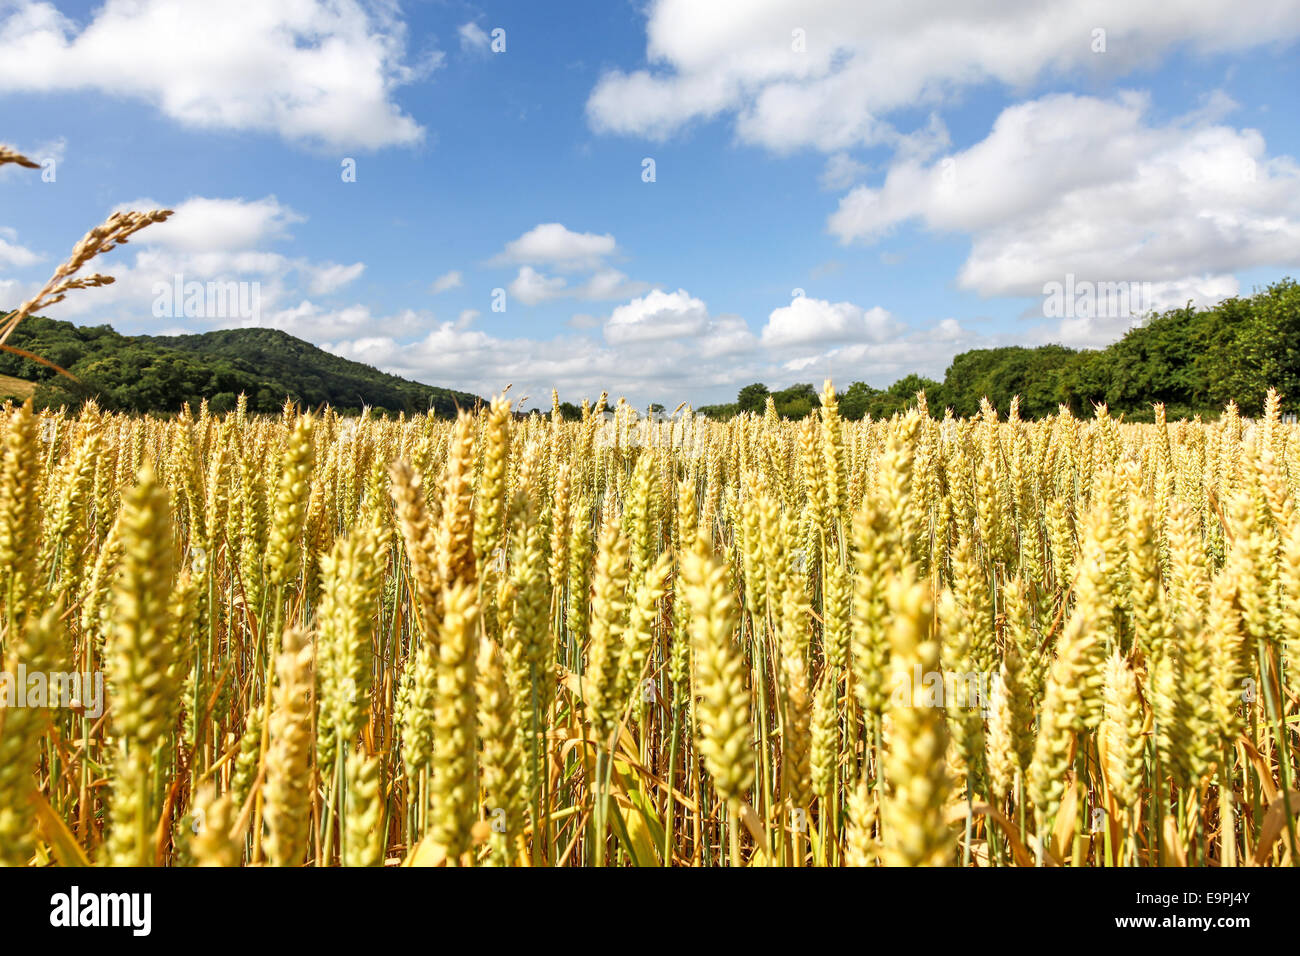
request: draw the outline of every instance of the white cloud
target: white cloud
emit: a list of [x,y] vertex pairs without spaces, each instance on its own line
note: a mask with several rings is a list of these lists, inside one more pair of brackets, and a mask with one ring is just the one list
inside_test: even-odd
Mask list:
[[925,161],[937,153],[948,148],[952,143],[946,126],[937,113],[931,113],[927,125],[901,135],[895,144],[895,156],[900,159],[913,159],[917,161]]
[[[147,241],[150,245],[189,252],[206,252],[247,249],[264,242],[288,238],[288,226],[303,222],[305,218],[282,204],[272,195],[256,200],[196,197],[188,199],[174,207],[174,215],[164,223],[153,225],[134,242]],[[164,204],[147,197],[118,205],[114,211],[162,209]]]
[[265,313],[258,319],[231,323],[247,326],[262,326],[280,329],[298,337],[315,342],[341,337],[361,336],[381,327],[393,334],[412,334],[433,324],[430,314],[407,309],[392,315],[377,316],[366,305],[355,304],[335,309],[325,308],[305,299],[295,305]]
[[[1113,308],[1110,291],[1088,284],[1091,299],[1083,297],[1080,283],[1075,288],[1074,308],[1058,322],[1041,322],[1031,331],[1035,344],[1055,343],[1077,348],[1101,348],[1117,340],[1137,324],[1145,313],[1185,307],[1190,303],[1194,308],[1205,308],[1240,293],[1239,283],[1234,276],[1201,276],[1166,282],[1141,283],[1120,288],[1129,301],[1117,295],[1114,301],[1120,306]],[[1039,314],[1046,310],[1045,306],[1037,310]]]
[[604,326],[605,339],[612,344],[624,344],[638,342],[649,342],[698,335],[707,330],[708,312],[705,302],[680,289],[672,293],[654,290],[642,297],[615,308]]
[[[405,321],[408,332],[431,326],[432,316],[411,312],[379,319],[362,306],[337,307],[327,301],[365,273],[364,262],[346,264],[287,255],[267,247],[292,238],[288,227],[305,219],[273,196],[252,200],[199,196],[178,204],[173,218],[136,234],[129,244],[96,261],[96,270],[114,276],[117,281],[105,287],[72,295],[50,310],[58,318],[112,323],[121,330],[159,332],[159,318],[173,324],[178,318],[192,325],[188,330],[237,325],[265,325],[282,328],[308,339],[358,334],[368,323]],[[225,299],[231,304],[214,314],[156,315],[153,308],[160,298],[159,286],[187,288],[196,281],[200,285],[242,283],[241,298]],[[118,208],[149,209],[164,205],[144,198]],[[17,291],[26,296],[37,284],[21,284]],[[10,232],[0,227],[0,248]]]
[[614,254],[617,248],[614,236],[607,234],[581,233],[570,230],[559,222],[541,223],[517,238],[508,242],[502,252],[493,261],[498,264],[515,264],[550,265],[563,270],[586,270],[598,268],[603,259]]
[[819,343],[871,341],[879,342],[901,331],[901,325],[884,309],[879,306],[866,310],[850,302],[832,302],[798,295],[789,305],[773,310],[761,334],[762,344],[775,348]]
[[735,315],[720,315],[711,321],[703,334],[697,339],[696,348],[698,356],[704,359],[742,355],[755,349],[757,340],[743,318]]
[[89,90],[146,101],[183,125],[211,129],[252,130],[333,148],[372,148],[419,143],[425,131],[394,102],[393,93],[437,66],[436,57],[417,68],[405,64],[406,28],[394,3],[363,4],[355,0],[294,0],[280,4],[255,0],[107,0],[83,26],[43,0],[12,0],[0,18],[0,87],[7,92],[66,92]]
[[954,318],[949,317],[942,320],[937,324],[934,330],[934,335],[937,340],[942,341],[951,341],[959,339],[965,334],[965,330],[961,326],[959,322]]
[[[997,4],[944,0],[883,7],[854,0],[824,0],[816,4],[779,0],[745,4],[700,3],[696,0],[653,0],[648,9],[646,56],[650,69],[606,72],[586,103],[589,122],[598,131],[662,139],[691,122],[731,114],[741,140],[779,151],[810,147],[830,152],[883,142],[903,147],[910,132],[900,133],[881,118],[922,105],[946,102],[968,87],[994,82],[1022,89],[1046,74],[1118,76],[1153,63],[1179,47],[1202,53],[1243,50],[1262,44],[1281,43],[1300,35],[1300,0],[1256,0],[1246,11],[1237,0],[1187,0],[1179,5],[1135,4],[1128,0],[1004,0]],[[1093,53],[1093,29],[1106,29],[1106,53]],[[803,30],[804,52],[795,51],[794,30]]]
[[839,191],[849,188],[863,178],[869,169],[867,165],[853,158],[848,153],[836,152],[829,157],[819,181],[822,188],[826,190]]
[[462,278],[462,273],[456,270],[452,270],[436,278],[429,289],[433,294],[437,294],[461,287],[463,283]]
[[[508,287],[511,296],[530,306],[549,301],[567,298],[590,301],[614,301],[638,295],[650,288],[647,283],[631,279],[623,272],[604,265],[605,258],[616,253],[617,247],[613,236],[574,232],[558,223],[541,224],[508,243],[492,261],[497,264],[524,263]],[[549,276],[533,265],[546,265],[565,272],[590,272],[584,281],[572,285],[564,276]]]
[[[623,394],[636,404],[692,398],[701,401],[730,399],[740,384],[779,372],[763,358],[744,319],[734,315],[709,316],[705,304],[682,289],[669,294],[656,290],[616,308],[604,322],[604,339],[574,332],[552,338],[511,337],[471,326],[472,317],[436,323],[410,341],[395,332],[374,333],[390,320],[370,318],[371,324],[358,323],[354,332],[333,337],[325,347],[339,355],[369,363],[402,376],[488,395],[513,382],[513,395],[533,395],[535,404],[548,404],[549,389],[556,387],[563,399],[576,401],[608,389],[614,399]],[[322,317],[309,311],[284,324],[290,331],[308,321],[319,323]],[[576,330],[601,327],[602,321],[582,314],[571,323]]]
[[360,262],[349,265],[345,265],[333,263],[305,266],[304,270],[309,275],[308,291],[316,295],[324,295],[333,293],[354,281],[364,272],[365,264]]
[[764,368],[737,352],[703,354],[696,339],[658,342],[654,348],[613,346],[576,333],[548,339],[499,336],[446,321],[410,343],[393,336],[361,335],[324,345],[333,352],[409,378],[489,395],[513,383],[512,396],[531,396],[529,407],[549,407],[550,388],[557,388],[562,400],[578,402],[583,396],[594,400],[602,389],[608,389],[615,401],[621,394],[638,406],[654,400],[674,404],[681,398],[701,396],[700,400],[730,400],[740,385],[760,378]]
[[43,257],[18,244],[16,232],[12,228],[0,227],[0,266],[23,268],[33,265],[41,261]]
[[624,272],[613,269],[602,269],[589,277],[576,291],[576,298],[592,301],[609,301],[623,299],[641,294],[649,289],[648,283],[630,279]]
[[911,373],[941,380],[954,355],[973,348],[987,348],[1011,343],[1006,337],[981,335],[960,325],[955,319],[945,318],[932,328],[918,329],[901,329],[885,340],[837,346],[821,352],[800,355],[785,361],[781,367],[787,375],[796,375],[805,380],[831,377],[841,389],[854,381],[864,381],[876,387],[884,387]]
[[[741,316],[723,315],[709,319],[703,303],[681,290],[671,294],[659,293],[649,306],[643,302],[630,302],[633,332],[607,333],[604,341],[573,333],[550,338],[500,336],[456,322],[443,322],[411,341],[367,331],[322,346],[338,354],[411,378],[488,395],[513,382],[512,394],[533,396],[532,407],[549,405],[550,388],[558,388],[562,400],[593,398],[604,388],[616,399],[623,394],[636,406],[658,400],[671,407],[683,398],[703,402],[733,400],[739,386],[759,380],[777,388],[830,375],[842,387],[858,379],[882,387],[912,372],[940,379],[953,354],[970,348],[1004,344],[1003,338],[980,336],[949,317],[928,329],[904,330],[884,341],[840,345],[794,357],[781,350],[758,349],[755,337]],[[647,319],[658,324],[659,335],[643,335],[638,326]],[[653,309],[663,295],[672,302]]]
[[528,266],[523,266],[508,287],[509,295],[526,305],[533,305],[564,296],[567,283],[563,277],[548,277]]
[[987,138],[966,150],[926,165],[912,160],[894,164],[880,188],[859,187],[848,193],[828,221],[828,229],[843,241],[880,239],[905,222],[916,221],[935,231],[970,235],[973,247],[958,276],[958,285],[985,295],[1039,296],[1045,283],[1074,274],[1079,280],[1172,283],[1170,294],[1182,294],[1180,286],[1254,267],[1285,267],[1300,264],[1300,168],[1291,157],[1269,157],[1259,131],[1206,124],[1204,113],[1158,125],[1148,124],[1146,96],[1125,93],[1112,100],[1059,94],[1009,107],[999,117]]
[[490,35],[474,22],[468,22],[458,27],[458,33],[462,50],[467,52],[484,53],[488,52],[490,45]]

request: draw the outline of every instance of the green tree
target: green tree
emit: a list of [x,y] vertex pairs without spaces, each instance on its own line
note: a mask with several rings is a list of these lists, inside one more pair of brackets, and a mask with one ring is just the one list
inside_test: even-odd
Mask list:
[[769,394],[768,387],[762,383],[753,383],[740,389],[737,398],[737,407],[740,412],[751,412],[762,415],[765,409],[766,400]]
[[866,383],[858,381],[851,384],[839,398],[839,408],[841,416],[848,420],[860,420],[866,415],[872,401],[879,391]]

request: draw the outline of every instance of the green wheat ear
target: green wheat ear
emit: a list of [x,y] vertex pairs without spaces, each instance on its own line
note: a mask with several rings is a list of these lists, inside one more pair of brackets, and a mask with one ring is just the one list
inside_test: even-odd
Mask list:
[[[41,756],[41,744],[49,718],[48,708],[28,705],[23,707],[0,707],[0,866],[26,866],[35,852],[36,820],[31,801],[38,788],[37,772]],[[62,665],[63,635],[60,621],[61,607],[56,602],[40,617],[29,617],[20,638],[12,643],[9,655],[1,663],[7,680],[15,680],[20,664],[30,673],[48,672]]]
[[887,789],[882,812],[885,863],[903,866],[950,866],[955,843],[943,814],[951,787],[947,763],[949,736],[943,711],[923,698],[923,688],[915,686],[914,673],[933,674],[940,672],[940,647],[933,635],[933,604],[925,586],[914,581],[909,569],[889,583],[886,598],[890,613],[891,666],[895,687],[910,687],[910,694],[895,695],[887,712],[885,777]]
[[307,785],[312,781],[312,716],[314,704],[313,647],[306,632],[291,628],[284,633],[276,667],[277,680],[269,726],[269,744],[265,764],[266,779],[264,790],[267,833],[266,848],[269,861],[275,866],[296,866],[302,864],[309,848],[311,791]]
[[124,495],[122,517],[122,556],[113,587],[113,607],[105,653],[112,701],[111,716],[117,741],[116,768],[107,858],[115,865],[154,865],[154,833],[161,811],[153,778],[155,761],[176,721],[179,702],[173,664],[177,652],[171,604],[173,577],[172,514],[167,490],[159,481],[151,465],[145,464],[134,487]]

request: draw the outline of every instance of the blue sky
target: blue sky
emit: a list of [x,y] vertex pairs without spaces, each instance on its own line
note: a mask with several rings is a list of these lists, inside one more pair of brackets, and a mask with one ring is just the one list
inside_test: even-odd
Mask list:
[[[1191,0],[1174,8],[1099,0],[863,4],[855,0],[707,4],[694,1],[519,3],[140,0],[102,4],[0,0],[0,140],[48,164],[53,176],[7,167],[0,174],[0,308],[11,308],[38,288],[83,232],[115,209],[163,206],[178,212],[96,265],[119,279],[113,287],[78,293],[49,310],[50,316],[151,334],[266,324],[414,379],[491,394],[509,384],[544,404],[553,385],[573,401],[606,389],[637,403],[728,400],[742,384],[865,380],[880,387],[912,371],[940,378],[952,354],[973,347],[1051,342],[1095,348],[1119,337],[1143,308],[1212,302],[1300,272],[1300,133],[1298,126],[1300,0]],[[173,283],[257,283],[256,309],[166,310],[157,300]],[[1048,305],[1050,284],[1123,283],[1124,299],[1071,301],[1064,314]],[[504,30],[504,51],[492,50],[493,30]]]

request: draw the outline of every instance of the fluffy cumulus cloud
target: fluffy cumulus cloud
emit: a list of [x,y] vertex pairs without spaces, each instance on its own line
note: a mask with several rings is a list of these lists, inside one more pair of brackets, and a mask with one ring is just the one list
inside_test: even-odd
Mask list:
[[40,262],[42,257],[19,243],[16,231],[7,227],[0,227],[0,267],[24,268]]
[[928,162],[901,161],[891,167],[881,187],[859,186],[846,195],[828,221],[830,231],[844,242],[877,240],[910,221],[937,232],[969,235],[972,249],[957,278],[959,286],[986,296],[1042,296],[1045,283],[1075,280],[1138,283],[1154,308],[1185,304],[1188,298],[1203,304],[1236,291],[1232,271],[1261,267],[1288,267],[1300,264],[1300,168],[1291,157],[1270,157],[1259,131],[1222,124],[1233,105],[1214,97],[1203,111],[1161,125],[1149,122],[1147,97],[1130,92],[1111,99],[1056,94],[1006,108],[984,140],[963,151]]
[[[275,247],[293,238],[289,227],[306,219],[272,196],[255,199],[199,197],[178,204],[171,219],[138,233],[129,244],[95,260],[94,270],[115,276],[115,283],[86,293],[74,293],[56,307],[58,318],[111,323],[125,331],[172,332],[244,325],[267,325],[281,328],[308,339],[357,333],[382,320],[389,329],[417,329],[418,312],[380,319],[361,306],[337,306],[329,303],[364,273],[365,263],[340,263],[288,255]],[[0,228],[0,266],[27,267],[22,278],[5,276],[4,301],[28,296],[41,286],[49,271],[14,241],[13,230]],[[121,209],[153,209],[163,205],[146,197],[117,207]],[[425,315],[421,328],[433,322]]]
[[578,288],[577,298],[593,301],[606,301],[622,299],[640,294],[648,289],[648,283],[630,279],[626,274],[616,269],[605,268],[591,274]]
[[369,149],[420,142],[425,132],[393,99],[397,89],[422,77],[440,61],[436,55],[417,67],[406,61],[406,29],[393,2],[362,3],[357,0],[296,0],[290,3],[268,3],[263,0],[108,0],[83,22],[74,21],[45,0],[13,0],[0,6],[0,86],[8,92],[60,92],[90,90],[146,101],[185,126],[267,132],[289,140],[338,148]]
[[946,318],[927,328],[900,328],[895,334],[879,341],[835,345],[812,352],[802,352],[780,362],[780,370],[787,382],[792,376],[803,380],[829,378],[840,384],[861,380],[878,387],[884,387],[912,373],[941,380],[953,356],[969,349],[1014,344],[1009,336],[984,334],[961,325],[956,319]]
[[832,302],[798,295],[786,306],[773,310],[760,338],[765,346],[776,348],[831,342],[881,341],[900,331],[902,325],[880,306],[864,309],[850,302]]
[[616,252],[617,246],[614,237],[608,234],[583,233],[570,230],[561,223],[553,222],[540,224],[509,242],[493,261],[498,264],[517,264],[548,265],[567,270],[594,269]]
[[724,314],[713,318],[708,324],[703,334],[698,337],[695,343],[697,354],[700,358],[707,359],[728,357],[733,358],[744,356],[755,351],[757,340],[744,319],[737,315]]
[[[650,288],[647,283],[631,279],[624,273],[608,265],[608,260],[620,252],[613,235],[576,232],[557,222],[540,224],[507,243],[500,253],[490,260],[489,265],[520,265],[516,275],[507,288],[510,296],[527,306],[563,299],[587,301],[614,301],[638,295]],[[572,280],[564,275],[549,274],[546,269],[578,276]]]
[[705,302],[680,289],[671,293],[655,290],[642,297],[615,308],[604,326],[605,339],[612,344],[651,342],[699,335],[705,331],[709,317]]
[[322,305],[305,298],[299,302],[265,310],[258,319],[238,319],[229,324],[248,326],[261,326],[281,329],[293,335],[319,343],[326,340],[368,336],[376,329],[382,328],[395,335],[413,335],[435,323],[428,312],[406,309],[393,314],[379,315],[366,305],[352,304],[333,308]]
[[[647,16],[647,69],[606,72],[586,103],[589,122],[598,131],[664,139],[693,121],[731,116],[740,139],[778,151],[811,147],[829,152],[882,143],[903,147],[915,131],[895,129],[890,114],[947,101],[967,87],[995,81],[1015,90],[1048,75],[1091,72],[1118,77],[1182,48],[1198,52],[1236,51],[1300,36],[1300,0],[1257,0],[1245,16],[1237,0],[1191,0],[1177,5],[1135,4],[1128,0],[1004,0],[996,4],[941,0],[883,6],[854,0],[826,0],[816,4],[779,0],[747,4],[700,3],[696,0],[652,0]],[[1104,31],[1105,53],[1096,52],[1098,28]]]
[[325,344],[330,351],[408,377],[464,389],[483,395],[495,393],[512,383],[514,396],[531,396],[530,406],[548,405],[551,387],[557,389],[562,400],[579,401],[582,397],[595,398],[603,388],[638,404],[667,400],[675,396],[721,400],[732,396],[740,386],[772,370],[742,354],[702,354],[697,340],[663,341],[656,349],[619,348],[578,333],[547,339],[506,336],[444,322],[422,337],[408,342],[392,336],[364,336]]
[[733,315],[710,316],[704,303],[683,290],[671,293],[656,292],[618,307],[602,322],[590,318],[576,327],[600,329],[602,337],[575,332],[548,338],[503,335],[449,320],[414,338],[363,332],[325,344],[330,351],[408,377],[490,395],[513,383],[513,394],[533,396],[534,403],[543,405],[553,386],[563,399],[593,398],[604,388],[639,405],[653,400],[671,404],[684,397],[702,402],[731,400],[739,386],[761,380],[775,387],[832,376],[838,382],[864,380],[881,387],[913,372],[940,378],[953,355],[970,348],[1007,344],[1002,337],[984,335],[948,318],[922,329],[900,329],[885,339],[867,341],[855,331],[836,340],[811,343],[802,351],[767,346],[754,335],[743,318]]
[[913,372],[939,379],[954,355],[966,349],[1002,344],[999,338],[986,336],[962,326],[956,319],[946,318],[926,328],[911,328],[880,306],[864,308],[851,302],[835,302],[798,295],[788,305],[773,309],[759,339],[771,366],[769,380],[780,382],[832,379],[842,384],[859,380],[881,387]]
[[655,290],[617,306],[604,318],[582,314],[569,324],[576,331],[549,338],[506,335],[471,326],[469,320],[441,321],[421,337],[406,340],[397,334],[376,335],[359,332],[354,337],[339,337],[325,346],[337,354],[372,364],[394,373],[489,395],[513,382],[515,395],[529,394],[539,401],[555,386],[563,399],[593,398],[603,389],[637,403],[685,398],[707,401],[728,399],[741,384],[784,373],[764,352],[742,316],[710,315],[706,303],[681,289],[671,292]]
[[523,266],[507,288],[512,297],[529,306],[560,299],[574,299],[586,301],[608,301],[621,299],[638,294],[648,288],[646,283],[632,280],[625,274],[617,270],[608,268],[594,272],[583,281],[572,284],[563,276],[548,276],[529,266]]
[[530,266],[523,266],[508,287],[509,295],[527,305],[533,305],[559,297],[565,293],[567,281],[562,277],[549,277],[539,272]]
[[[303,217],[277,200],[273,195],[255,200],[197,197],[191,198],[176,206],[174,215],[166,222],[149,227],[139,241],[146,241],[151,245],[184,252],[217,252],[253,248],[265,242],[288,238],[291,225],[305,221]],[[159,209],[164,205],[147,197],[118,205],[115,211]]]
[[1192,305],[1197,308],[1204,308],[1240,293],[1240,284],[1234,276],[1204,276],[1165,282],[1089,282],[1085,280],[1049,283],[1049,292],[1043,296],[1042,310],[1060,321],[1040,323],[1031,327],[1029,334],[1033,344],[1057,343],[1078,348],[1100,348],[1114,342],[1139,323],[1148,312]]

